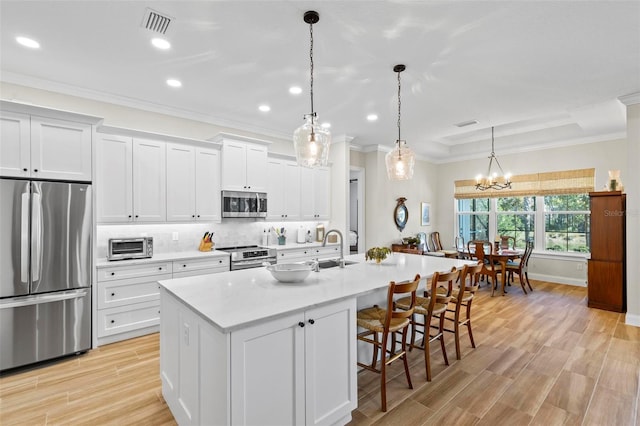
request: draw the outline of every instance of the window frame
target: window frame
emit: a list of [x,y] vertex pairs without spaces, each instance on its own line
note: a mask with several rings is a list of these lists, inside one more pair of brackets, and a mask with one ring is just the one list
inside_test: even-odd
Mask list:
[[[535,201],[534,224],[534,251],[536,257],[557,259],[563,257],[569,259],[582,258],[586,258],[590,257],[590,252],[577,252],[546,250],[545,237],[545,224],[546,214],[544,202],[545,195],[535,195]],[[489,240],[494,239],[494,241],[497,234],[498,224],[497,198],[489,198],[489,215],[488,230]],[[460,235],[459,216],[465,214],[478,214],[465,211],[459,211],[458,206],[459,199],[454,199],[454,235]],[[590,210],[584,211],[553,212],[564,214],[591,214]],[[571,195],[569,194],[553,194],[554,195]],[[486,212],[477,212],[481,214],[486,214]],[[480,196],[479,199],[488,198]],[[525,215],[531,213],[521,212]],[[512,198],[510,197],[501,197],[504,198]],[[465,240],[465,244],[469,241]],[[546,194],[548,196],[552,194]]]

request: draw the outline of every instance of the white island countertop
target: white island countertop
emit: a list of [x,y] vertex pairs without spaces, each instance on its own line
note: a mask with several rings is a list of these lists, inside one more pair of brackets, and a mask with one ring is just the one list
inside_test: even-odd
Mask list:
[[160,285],[221,331],[227,333],[262,320],[304,310],[308,308],[366,294],[386,287],[390,281],[401,281],[411,279],[418,273],[424,278],[429,278],[435,271],[448,271],[454,266],[458,268],[473,262],[463,260],[398,253],[394,253],[380,264],[371,261],[365,262],[363,254],[345,256],[346,260],[360,262],[343,268],[335,267],[313,272],[301,283],[280,283],[264,267],[214,274],[159,281]]

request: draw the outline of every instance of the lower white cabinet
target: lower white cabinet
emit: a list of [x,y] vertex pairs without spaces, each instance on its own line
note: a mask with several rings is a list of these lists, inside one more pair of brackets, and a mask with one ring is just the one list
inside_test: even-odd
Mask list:
[[161,280],[230,271],[230,260],[228,256],[202,259],[190,259],[178,261],[151,262],[135,265],[117,265],[98,268],[97,291],[97,328],[98,346],[143,335],[158,331],[160,319],[159,285],[157,281]]
[[337,258],[340,256],[340,246],[333,244],[322,247],[322,246],[282,249],[277,249],[277,263],[281,263],[298,262],[312,260],[319,260]]
[[351,420],[350,412],[357,407],[356,348],[356,299],[344,300],[248,326],[228,333],[223,333],[165,290],[161,289],[162,314],[160,339],[162,388],[164,397],[179,424],[216,424],[251,425],[260,424],[297,425],[344,424]]
[[230,271],[230,256],[225,256],[223,257],[219,257],[212,259],[191,259],[180,261],[173,261],[173,278],[180,278],[215,273]]

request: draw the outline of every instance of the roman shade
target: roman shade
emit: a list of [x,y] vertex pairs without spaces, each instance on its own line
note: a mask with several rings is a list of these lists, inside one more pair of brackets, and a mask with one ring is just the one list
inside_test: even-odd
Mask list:
[[587,193],[593,191],[595,187],[595,168],[584,169],[538,173],[511,176],[512,189],[508,190],[495,190],[491,189],[483,191],[476,190],[476,183],[475,179],[462,180],[455,181],[454,198],[459,199],[482,198],[515,197],[546,195],[555,195]]

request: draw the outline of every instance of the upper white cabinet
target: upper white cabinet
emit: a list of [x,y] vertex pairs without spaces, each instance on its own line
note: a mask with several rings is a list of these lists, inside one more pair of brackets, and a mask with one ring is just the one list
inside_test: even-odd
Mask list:
[[166,218],[166,146],[164,142],[134,138],[133,143],[133,212],[135,221],[154,222],[164,222]]
[[221,217],[220,206],[220,150],[201,148],[183,144],[169,143],[167,147],[167,221],[220,221]]
[[97,219],[99,223],[130,222],[165,222],[166,215],[166,147],[164,142],[118,136],[103,135],[98,142],[97,169]]
[[301,189],[300,193],[301,201],[301,216],[302,220],[312,220],[329,219],[330,213],[330,199],[329,195],[330,181],[329,168],[312,168],[300,167]]
[[80,181],[92,181],[91,161],[93,124],[39,116],[21,112],[15,112],[2,110],[0,114],[0,175],[12,177],[26,177],[46,179]]
[[267,220],[300,220],[300,168],[295,162],[276,158],[268,158],[267,190],[268,196]]
[[259,140],[240,136],[221,133],[211,140],[215,143],[222,143],[222,165],[221,190],[244,191],[267,192],[267,146],[269,142]]
[[133,192],[132,139],[128,137],[103,135],[99,139],[97,145],[96,177],[97,211],[97,222],[131,222],[133,218]]

